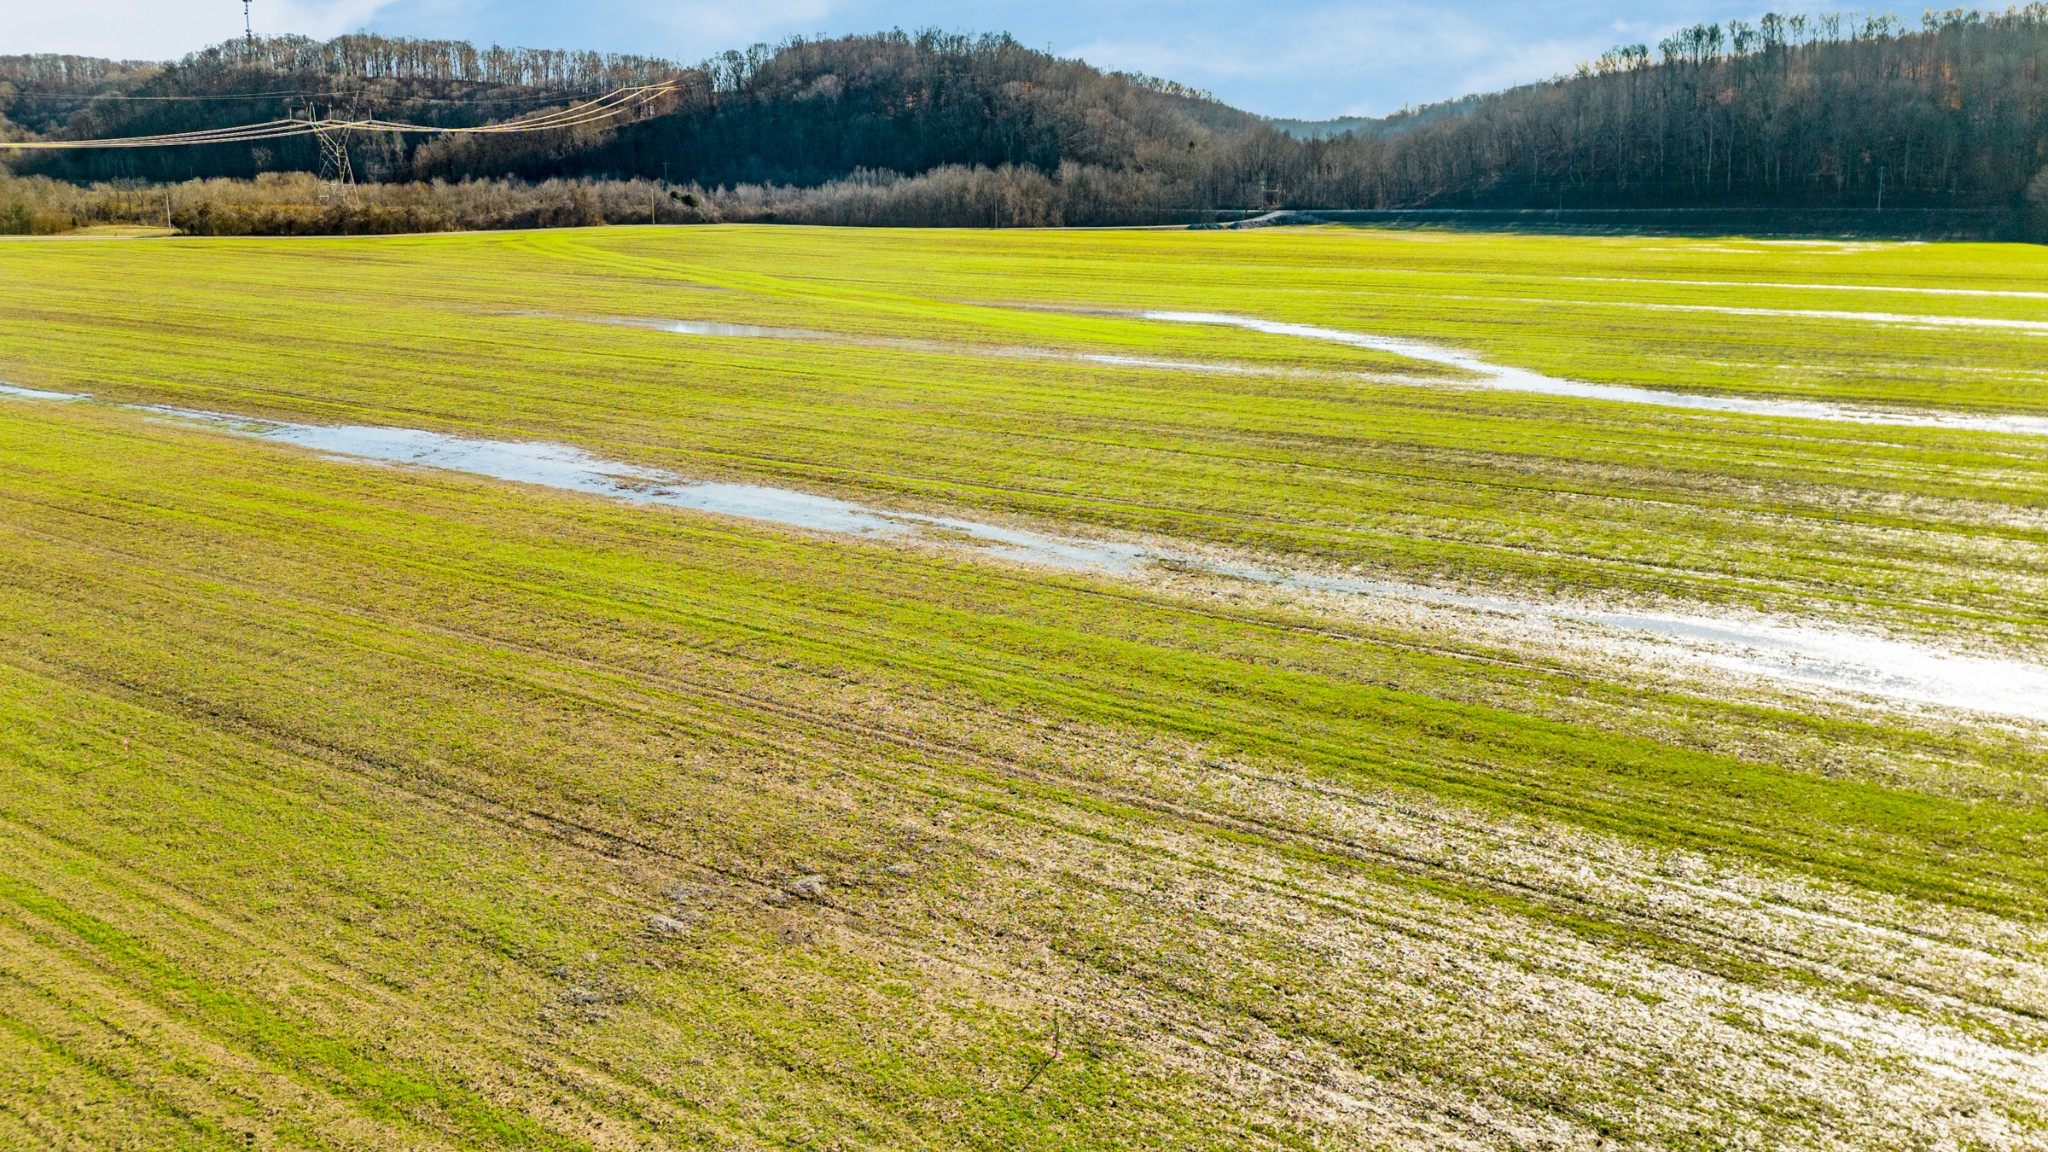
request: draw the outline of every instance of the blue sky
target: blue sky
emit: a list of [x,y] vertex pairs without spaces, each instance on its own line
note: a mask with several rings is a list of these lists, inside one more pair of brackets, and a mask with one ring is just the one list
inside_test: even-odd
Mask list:
[[[1268,115],[1319,118],[1348,114],[1374,114],[1549,76],[1620,42],[1654,41],[1683,23],[1756,16],[1758,11],[1682,0],[1507,2],[1492,0],[1312,0],[1281,4],[1222,3],[1217,0],[1001,0],[973,5],[917,0],[353,0],[253,0],[257,29],[324,36],[364,28],[392,34],[457,37],[483,42],[635,52],[693,61],[722,50],[793,35],[937,27],[951,31],[1008,31],[1027,43],[1109,68],[1140,70],[1212,90],[1231,103]],[[0,24],[0,52],[64,51],[138,58],[168,58],[241,32],[240,0],[45,0]]]

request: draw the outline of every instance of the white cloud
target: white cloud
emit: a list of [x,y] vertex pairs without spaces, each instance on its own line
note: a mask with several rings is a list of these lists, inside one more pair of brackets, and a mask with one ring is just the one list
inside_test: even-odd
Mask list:
[[790,27],[826,20],[835,8],[830,0],[756,0],[750,4],[710,3],[658,5],[640,18],[658,24],[668,35],[663,39],[690,42],[698,52],[719,51],[777,37]]
[[[52,52],[136,59],[165,59],[242,35],[243,7],[234,0],[64,0],[60,3],[26,4],[6,17],[6,51],[19,53]],[[254,0],[252,19],[258,32],[292,32],[327,37],[362,27],[395,0]]]

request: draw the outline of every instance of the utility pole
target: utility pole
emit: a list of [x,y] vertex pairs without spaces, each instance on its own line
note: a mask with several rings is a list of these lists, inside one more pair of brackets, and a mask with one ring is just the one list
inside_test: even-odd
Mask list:
[[1880,169],[1877,193],[1876,209],[1880,214],[1882,211],[1887,169],[1881,165]]

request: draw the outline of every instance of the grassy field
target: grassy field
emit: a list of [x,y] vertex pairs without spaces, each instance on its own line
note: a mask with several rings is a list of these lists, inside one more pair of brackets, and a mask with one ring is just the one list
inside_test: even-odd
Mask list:
[[[1664,411],[1363,380],[1370,371],[1439,372],[1398,358],[1254,333],[987,304],[1199,308],[1442,340],[1506,363],[1581,379],[1971,411],[2048,412],[2043,331],[1638,310],[1649,297],[1719,307],[1906,312],[2048,323],[2048,299],[1613,283],[1661,277],[2026,291],[2048,268],[2040,249],[1930,246],[1827,247],[1390,234],[975,234],[621,230],[412,240],[129,244],[15,243],[0,254],[0,380],[133,401],[565,442],[691,475],[751,478],[914,506],[962,508],[1271,550],[1421,578],[1607,590],[1811,610],[2034,646],[2048,640],[2043,608],[2044,461],[2040,440]],[[1289,368],[1305,375],[1195,375],[1014,356],[1031,348]],[[595,317],[732,321],[819,333],[809,340],[707,340],[586,322]]]
[[[0,1147],[275,1148],[2048,1148],[2048,729],[1600,660],[1468,626],[1164,572],[1125,578],[1003,564],[942,544],[857,540],[427,470],[366,466],[166,420],[124,404],[560,442],[639,465],[1084,535],[1175,541],[1264,562],[1533,597],[1767,613],[2038,661],[2048,648],[2048,438],[1698,412],[1476,389],[1447,369],[1329,343],[1129,316],[1155,308],[1220,312],[1432,341],[1571,380],[1951,413],[2048,414],[2048,253],[2027,247],[1795,244],[1312,230],[1253,233],[944,233],[702,228],[364,240],[0,242],[0,383],[95,396],[94,403],[0,400],[0,1089]],[[790,330],[750,339],[683,335],[637,325],[688,319]]]

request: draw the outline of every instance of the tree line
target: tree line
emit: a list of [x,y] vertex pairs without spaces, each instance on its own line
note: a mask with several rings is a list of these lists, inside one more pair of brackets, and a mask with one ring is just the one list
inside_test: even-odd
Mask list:
[[1342,194],[1382,205],[1851,207],[2016,208],[2048,162],[2048,5],[2038,3],[1998,13],[1961,9],[1926,12],[1915,30],[1888,16],[1779,16],[1690,27],[1659,43],[1654,59],[1645,44],[1621,47],[1557,80],[1479,99],[1464,115],[1391,140],[1348,170],[1363,182]]
[[[1930,10],[1911,28],[1892,16],[1782,15],[1689,27],[1655,45],[1622,45],[1564,76],[1498,93],[1462,98],[1306,140],[1191,89],[1141,76],[1109,73],[1029,49],[1009,37],[890,33],[759,46],[686,67],[654,58],[502,49],[372,36],[232,42],[163,66],[58,57],[0,57],[0,130],[79,138],[216,127],[287,114],[311,101],[414,122],[462,125],[498,120],[623,83],[673,83],[673,95],[640,119],[528,136],[352,139],[354,170],[381,184],[598,187],[650,180],[742,216],[929,224],[1148,223],[1215,208],[1743,208],[1986,211],[2048,229],[2048,3],[1998,11]],[[78,152],[13,161],[14,171],[81,186],[251,178],[266,172],[318,170],[310,141],[130,153]]]

